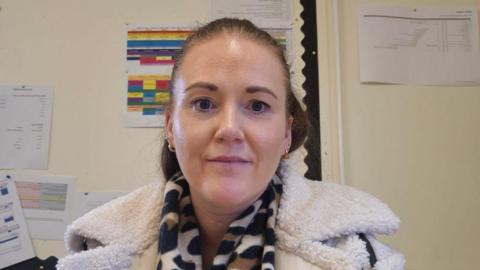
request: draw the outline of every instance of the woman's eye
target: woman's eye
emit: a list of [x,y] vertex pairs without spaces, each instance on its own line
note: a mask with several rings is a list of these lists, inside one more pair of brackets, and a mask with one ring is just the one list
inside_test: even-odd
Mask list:
[[202,98],[203,99],[198,99],[193,101],[192,103],[195,109],[201,111],[208,111],[214,108],[214,105],[210,100]]
[[264,112],[269,109],[269,105],[264,102],[255,100],[250,103],[250,110],[256,113],[260,113]]

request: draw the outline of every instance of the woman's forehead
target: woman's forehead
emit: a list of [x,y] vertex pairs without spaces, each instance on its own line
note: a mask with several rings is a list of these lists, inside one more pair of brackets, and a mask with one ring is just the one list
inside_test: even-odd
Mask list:
[[275,52],[275,48],[272,46],[265,43],[260,40],[256,40],[245,34],[237,33],[220,33],[216,35],[196,42],[186,51],[184,58],[187,58],[193,54],[198,58],[198,54],[203,54],[207,53],[215,55],[220,55],[223,53],[228,53],[230,57],[237,55],[242,57],[246,57],[254,53],[258,56],[266,56],[276,58],[280,66],[283,64],[279,57]]
[[184,73],[203,71],[197,69],[201,68],[203,69],[207,68],[213,70],[222,68],[226,69],[239,70],[244,69],[244,71],[270,73],[280,73],[276,76],[283,76],[285,71],[282,62],[272,47],[238,34],[223,34],[207,40],[197,43],[188,50],[184,56],[178,70],[180,74],[187,75]]

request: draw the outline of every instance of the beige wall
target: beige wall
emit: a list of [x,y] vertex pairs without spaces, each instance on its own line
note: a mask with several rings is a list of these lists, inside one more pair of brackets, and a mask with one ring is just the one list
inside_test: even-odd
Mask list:
[[480,0],[447,1],[431,0],[411,1],[362,1],[338,0],[341,74],[341,110],[343,127],[344,170],[346,183],[370,192],[388,203],[402,220],[401,231],[395,236],[384,239],[406,254],[408,270],[434,269],[439,270],[478,269],[480,230],[480,87],[433,87],[394,85],[369,85],[359,83],[357,18],[356,9],[360,4],[371,3],[391,5],[406,5],[412,7],[424,5],[465,6],[480,7]]

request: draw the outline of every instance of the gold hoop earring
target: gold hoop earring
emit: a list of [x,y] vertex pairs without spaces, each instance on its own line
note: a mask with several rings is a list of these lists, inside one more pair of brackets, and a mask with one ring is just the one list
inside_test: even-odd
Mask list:
[[287,148],[286,150],[285,148],[285,152],[282,156],[281,159],[284,160],[288,160],[289,158],[289,148]]
[[171,152],[175,152],[175,148],[172,145],[168,139],[168,137],[166,133],[165,132],[164,137],[165,143],[167,143],[168,150]]
[[169,146],[167,146],[169,151],[171,152],[175,152],[175,148],[173,147],[169,141],[167,141],[168,145]]

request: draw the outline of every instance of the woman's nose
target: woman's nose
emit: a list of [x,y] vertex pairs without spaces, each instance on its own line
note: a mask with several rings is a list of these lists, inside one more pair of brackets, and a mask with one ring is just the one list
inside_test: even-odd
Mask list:
[[218,124],[217,129],[215,133],[215,140],[222,142],[239,142],[243,141],[244,137],[241,120],[241,114],[235,106],[227,106],[222,109],[218,115]]

